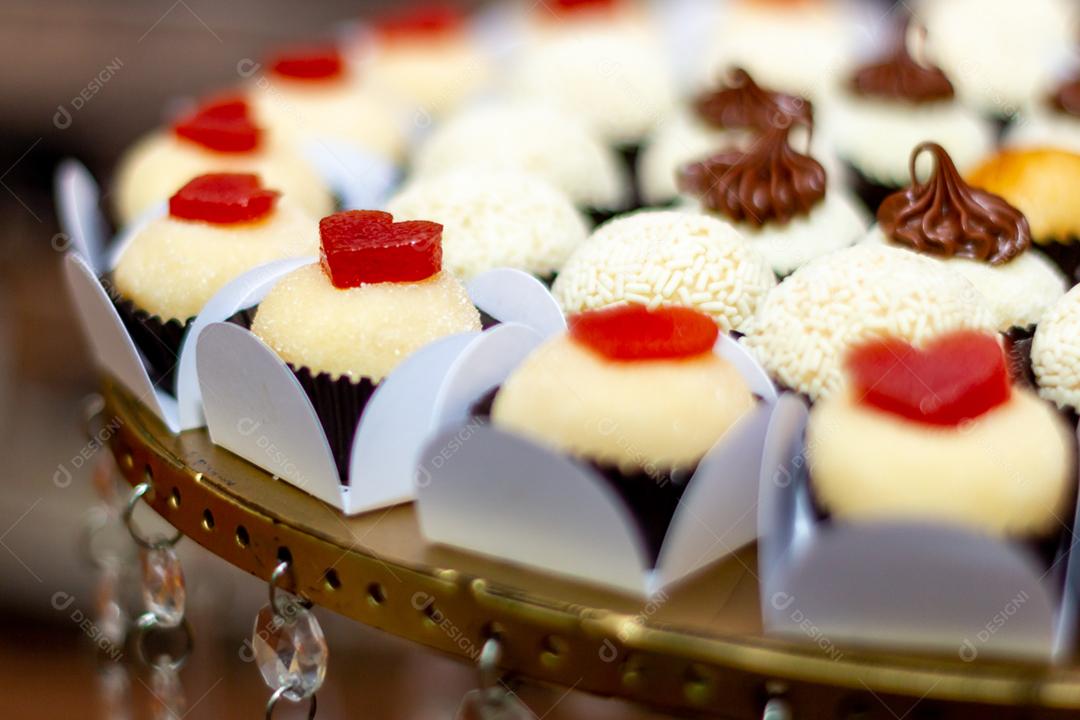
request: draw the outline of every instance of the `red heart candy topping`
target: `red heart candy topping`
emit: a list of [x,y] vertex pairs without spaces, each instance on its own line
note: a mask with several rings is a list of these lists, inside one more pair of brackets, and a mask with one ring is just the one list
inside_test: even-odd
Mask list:
[[445,4],[434,3],[426,5],[414,6],[405,11],[384,17],[375,24],[380,37],[386,41],[422,39],[452,34],[458,32],[464,24],[464,17],[455,7]]
[[344,74],[344,62],[338,49],[331,45],[295,48],[280,53],[271,60],[269,64],[272,73],[288,79],[310,81],[317,81],[337,79]]
[[719,336],[719,328],[708,315],[689,307],[667,306],[652,309],[640,304],[628,304],[587,311],[568,317],[569,336],[575,341],[612,360],[625,361],[686,358],[711,351]]
[[262,187],[259,177],[253,174],[240,174],[221,173],[201,175],[191,180],[169,199],[169,214],[174,218],[207,222],[215,224],[235,224],[259,220],[269,215],[273,210],[280,193]]
[[250,152],[258,148],[261,139],[262,131],[252,120],[249,106],[243,98],[233,96],[213,100],[200,106],[192,113],[182,118],[174,124],[173,129],[178,137],[194,142],[207,149],[225,153],[241,153]]
[[1004,352],[994,336],[971,331],[958,331],[936,338],[922,351],[899,339],[884,339],[872,341],[854,348],[848,355],[846,365],[853,382],[853,390],[862,403],[914,421],[937,426],[955,426],[979,416],[1008,401],[1012,389]]
[[614,10],[621,4],[619,0],[555,0],[548,5],[557,15],[564,16],[570,16],[576,14],[607,12]]
[[320,220],[321,260],[322,267],[334,286],[341,289],[350,288],[369,283],[421,281],[441,272],[442,250],[441,246],[442,224],[426,221],[394,222],[389,212],[355,210],[337,213]]

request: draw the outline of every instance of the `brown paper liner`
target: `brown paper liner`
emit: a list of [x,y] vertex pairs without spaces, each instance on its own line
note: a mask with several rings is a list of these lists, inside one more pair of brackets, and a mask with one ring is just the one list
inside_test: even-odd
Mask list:
[[1014,382],[1034,389],[1037,385],[1031,363],[1031,347],[1035,329],[1035,325],[1027,328],[1014,327],[1004,332],[1006,358],[1011,378]]
[[[665,536],[690,479],[696,470],[696,466],[676,472],[662,471],[626,473],[616,466],[594,462],[587,462],[609,485],[623,502],[646,541],[647,556],[652,568],[656,565]],[[485,423],[490,423],[492,405],[498,392],[497,387],[479,399],[470,410],[475,420]]]
[[500,324],[500,321],[487,313],[484,310],[477,308],[480,315],[482,329],[485,330]]
[[883,185],[865,175],[850,163],[845,163],[850,178],[849,183],[852,190],[872,215],[876,215],[877,210],[881,203],[891,194],[895,192],[900,188],[892,186]]
[[641,144],[627,144],[616,148],[616,151],[623,161],[630,183],[629,206],[621,212],[629,212],[644,207],[638,170],[638,160],[641,150]]
[[627,211],[623,210],[618,210],[591,208],[585,208],[583,211],[589,220],[594,229],[618,215]]
[[252,326],[257,307],[241,310],[226,318],[225,322],[238,325],[250,331]]
[[1080,283],[1080,237],[1070,236],[1061,241],[1055,241],[1044,244],[1037,244],[1033,246],[1048,257],[1059,267],[1069,281],[1070,287]]
[[366,377],[354,382],[345,375],[335,379],[326,373],[313,374],[307,366],[298,368],[290,364],[291,369],[311,402],[327,437],[341,483],[349,485],[349,467],[353,440],[365,407],[378,385]]
[[183,322],[173,319],[166,321],[139,308],[131,301],[121,297],[113,297],[113,303],[125,328],[147,362],[150,379],[153,384],[172,394],[175,390],[175,380],[181,346],[194,317]]

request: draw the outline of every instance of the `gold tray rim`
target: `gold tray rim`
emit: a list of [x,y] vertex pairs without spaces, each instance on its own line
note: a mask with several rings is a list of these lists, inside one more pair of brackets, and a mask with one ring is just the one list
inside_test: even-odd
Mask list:
[[[308,553],[337,552],[370,570],[380,565],[404,578],[419,593],[439,594],[455,607],[455,616],[484,617],[484,633],[495,627],[502,637],[535,636],[538,653],[509,653],[504,656],[503,669],[520,677],[628,700],[661,710],[731,715],[739,712],[723,691],[749,682],[759,686],[760,707],[770,693],[795,697],[818,694],[838,697],[852,693],[974,705],[1022,706],[1030,710],[1080,710],[1080,668],[1002,661],[966,663],[946,658],[872,651],[845,651],[841,660],[831,658],[803,644],[768,638],[719,636],[685,632],[637,617],[598,608],[559,604],[449,569],[396,564],[366,552],[363,547],[333,546],[327,538],[293,525],[288,518],[260,507],[235,493],[228,484],[192,466],[169,447],[178,441],[145,407],[112,377],[103,376],[101,384],[108,426],[115,429],[107,438],[122,475],[132,485],[150,479],[156,491],[146,500],[164,519],[209,551],[245,571],[267,581],[277,562],[275,556],[253,557],[248,548],[238,550],[231,534],[207,532],[205,516],[175,507],[163,489],[172,486],[218,517],[241,516],[252,535],[265,532],[276,538],[286,537],[299,571]],[[448,636],[438,618],[408,610],[387,616],[371,612],[377,604],[369,597],[336,598],[324,582],[299,582],[299,590],[312,601],[356,621],[463,659],[474,660],[483,632],[466,642]],[[619,659],[595,668],[608,645]],[[251,465],[251,471],[270,480],[270,475]]]

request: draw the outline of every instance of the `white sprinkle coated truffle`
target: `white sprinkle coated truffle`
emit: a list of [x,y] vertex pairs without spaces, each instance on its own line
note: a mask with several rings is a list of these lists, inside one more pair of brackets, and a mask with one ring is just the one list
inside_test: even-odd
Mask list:
[[777,381],[816,400],[841,388],[843,356],[853,344],[876,337],[891,336],[919,345],[947,331],[966,328],[994,332],[994,318],[980,294],[966,279],[936,261],[911,252],[882,245],[862,244],[815,259],[795,272],[770,292],[757,316],[750,322],[744,342]]
[[645,211],[618,218],[602,226],[571,256],[551,289],[565,312],[571,313],[627,302],[637,302],[653,307],[665,304],[687,305],[707,313],[725,330],[740,330],[759,308],[768,292],[775,286],[775,277],[767,264],[743,239],[733,225],[709,216],[675,211]]
[[422,177],[463,168],[525,171],[541,177],[567,194],[576,205],[583,208],[618,209],[627,206],[629,181],[617,155],[575,117],[561,110],[543,104],[510,101],[484,104],[470,108],[452,117],[432,133],[418,150],[413,160],[413,172]]
[[1080,409],[1080,285],[1068,292],[1043,318],[1035,334],[1031,350],[1031,361],[1041,396],[1054,402],[1061,408]]
[[442,242],[444,267],[465,280],[488,270],[501,267],[516,268],[544,278],[558,271],[574,249],[584,241],[588,233],[586,221],[564,194],[543,180],[527,173],[511,171],[486,171],[465,169],[417,179],[410,183],[388,202],[387,209],[398,220],[430,220],[444,225]]

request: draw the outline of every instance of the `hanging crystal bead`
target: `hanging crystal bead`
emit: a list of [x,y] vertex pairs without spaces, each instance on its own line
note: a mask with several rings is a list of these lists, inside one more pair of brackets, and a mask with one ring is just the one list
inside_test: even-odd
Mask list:
[[151,688],[153,699],[153,720],[181,720],[186,714],[186,701],[177,670],[167,656],[160,656],[155,663],[151,677]]
[[263,679],[271,689],[290,688],[283,696],[294,702],[311,696],[321,687],[326,674],[328,650],[324,635],[314,614],[299,604],[293,603],[281,608],[287,612],[276,613],[270,605],[264,606],[257,615],[253,632],[252,643],[256,661]]
[[128,673],[128,669],[123,663],[110,663],[101,665],[97,680],[98,694],[101,710],[101,717],[111,720],[131,720],[131,685]]
[[141,551],[142,569],[142,590],[143,600],[147,611],[155,615],[161,627],[177,627],[182,621],[185,613],[186,593],[183,571],[179,559],[171,546]]
[[120,602],[119,594],[121,579],[121,568],[111,564],[102,567],[99,574],[95,603],[95,620],[101,639],[99,646],[113,659],[119,659],[125,641],[128,627],[128,617]]

